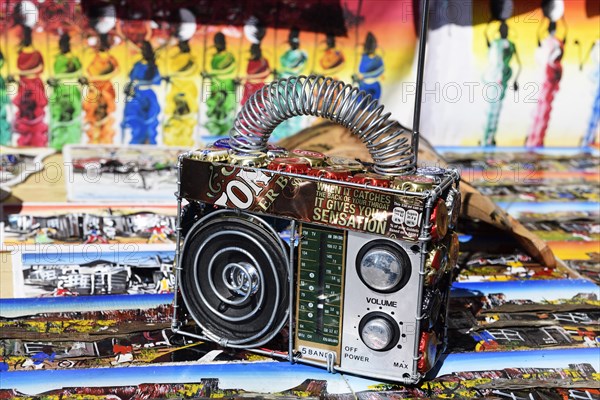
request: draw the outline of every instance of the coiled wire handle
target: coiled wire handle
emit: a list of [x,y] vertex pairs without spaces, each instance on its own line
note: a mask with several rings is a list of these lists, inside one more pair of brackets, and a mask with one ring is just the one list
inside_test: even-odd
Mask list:
[[273,130],[282,122],[295,116],[314,116],[324,118],[348,128],[351,132],[362,140],[374,161],[374,170],[380,174],[391,175],[399,175],[413,173],[416,167],[417,155],[413,145],[412,132],[394,120],[389,119],[390,113],[384,113],[384,106],[380,104],[364,91],[340,81],[327,77],[311,75],[276,80],[265,86],[250,97],[238,114],[230,133],[230,144],[233,150],[240,152],[266,151],[268,140]]

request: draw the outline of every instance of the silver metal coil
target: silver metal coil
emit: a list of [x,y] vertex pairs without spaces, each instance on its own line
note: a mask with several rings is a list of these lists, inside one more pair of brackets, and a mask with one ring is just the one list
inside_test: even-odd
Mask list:
[[238,114],[230,133],[230,144],[233,150],[240,152],[266,151],[269,138],[273,130],[283,121],[296,116],[314,116],[327,119],[346,127],[365,144],[374,162],[374,171],[387,175],[400,175],[413,173],[416,167],[417,155],[413,145],[413,132],[389,117],[391,113],[384,113],[384,106],[380,104],[364,91],[343,82],[327,77],[311,75],[276,80],[265,86],[250,97]]

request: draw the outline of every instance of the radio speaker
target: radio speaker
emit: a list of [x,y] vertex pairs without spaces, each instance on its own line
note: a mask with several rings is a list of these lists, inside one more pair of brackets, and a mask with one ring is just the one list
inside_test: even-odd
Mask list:
[[183,299],[191,315],[207,337],[227,347],[252,347],[264,345],[279,332],[287,320],[289,288],[289,264],[286,255],[286,245],[266,222],[254,215],[223,210],[208,214],[194,225],[185,240],[181,259],[183,262],[181,280]]

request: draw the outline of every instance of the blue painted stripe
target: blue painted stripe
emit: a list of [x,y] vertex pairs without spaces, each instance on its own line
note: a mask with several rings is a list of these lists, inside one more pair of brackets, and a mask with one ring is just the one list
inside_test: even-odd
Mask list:
[[39,298],[0,299],[0,317],[7,318],[13,318],[44,313],[75,312],[103,311],[116,310],[148,309],[171,303],[173,299],[173,294],[134,294],[130,295],[79,296],[67,297]]
[[451,297],[466,297],[474,295],[486,295],[496,293],[501,293],[505,295],[505,300],[514,300],[527,299],[537,302],[564,299],[571,299],[575,296],[581,294],[594,294],[596,298],[600,298],[600,287],[594,283],[585,279],[557,279],[553,280],[526,280],[504,281],[474,282],[455,282],[452,286]]
[[565,201],[563,202],[544,202],[540,203],[536,202],[519,202],[505,203],[501,202],[495,203],[504,208],[510,206],[508,211],[512,216],[517,216],[522,212],[552,213],[555,212],[566,212],[570,211],[575,212],[600,212],[600,207],[598,202],[578,201]]
[[445,153],[457,153],[461,154],[480,153],[524,153],[547,154],[572,155],[583,153],[596,156],[600,155],[600,150],[593,147],[547,147],[531,148],[520,146],[497,147],[493,146],[436,146],[435,149],[443,155]]

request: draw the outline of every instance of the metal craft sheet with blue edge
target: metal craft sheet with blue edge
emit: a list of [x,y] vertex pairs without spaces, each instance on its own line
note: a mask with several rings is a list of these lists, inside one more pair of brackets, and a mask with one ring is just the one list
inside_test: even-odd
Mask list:
[[[292,364],[284,362],[259,362],[198,365],[187,364],[138,367],[48,371],[0,372],[0,389],[14,389],[23,393],[33,395],[56,389],[72,387],[95,387],[139,385],[146,383],[192,383],[211,378],[218,379],[220,389],[237,389],[256,394],[278,393],[298,386],[307,380],[326,381],[328,394],[345,394],[371,390],[379,382],[358,377],[339,374],[330,374],[322,369],[300,364]],[[505,368],[566,368],[575,362],[582,364],[590,364],[596,371],[600,371],[600,361],[597,356],[597,349],[513,352],[486,354],[452,354],[447,357],[437,376],[463,371],[490,370],[499,370]]]
[[564,280],[531,280],[496,282],[457,282],[453,284],[451,295],[453,297],[469,296],[475,293],[485,295],[501,293],[505,295],[505,301],[516,300],[529,300],[537,303],[565,299],[571,299],[576,296],[588,293],[596,296],[596,300],[600,298],[600,287],[596,285],[592,282],[584,279],[566,279]]
[[110,145],[96,145],[92,146],[78,145],[67,145],[63,150],[65,179],[67,191],[67,200],[74,202],[128,202],[174,204],[174,193],[177,189],[176,180],[176,169],[177,155],[190,148],[137,145],[122,147]]
[[173,294],[144,294],[140,295],[125,295],[95,296],[40,298],[18,299],[0,299],[0,317],[5,318],[15,318],[38,314],[72,312],[89,312],[111,310],[131,310],[148,309],[170,304],[173,298]]
[[105,244],[91,243],[79,245],[71,245],[47,243],[43,244],[37,243],[18,247],[14,245],[7,246],[8,250],[20,249],[12,256],[13,280],[13,298],[68,297],[104,294],[108,295],[123,294],[164,293],[172,291],[174,281],[173,268],[175,253],[173,244]]

